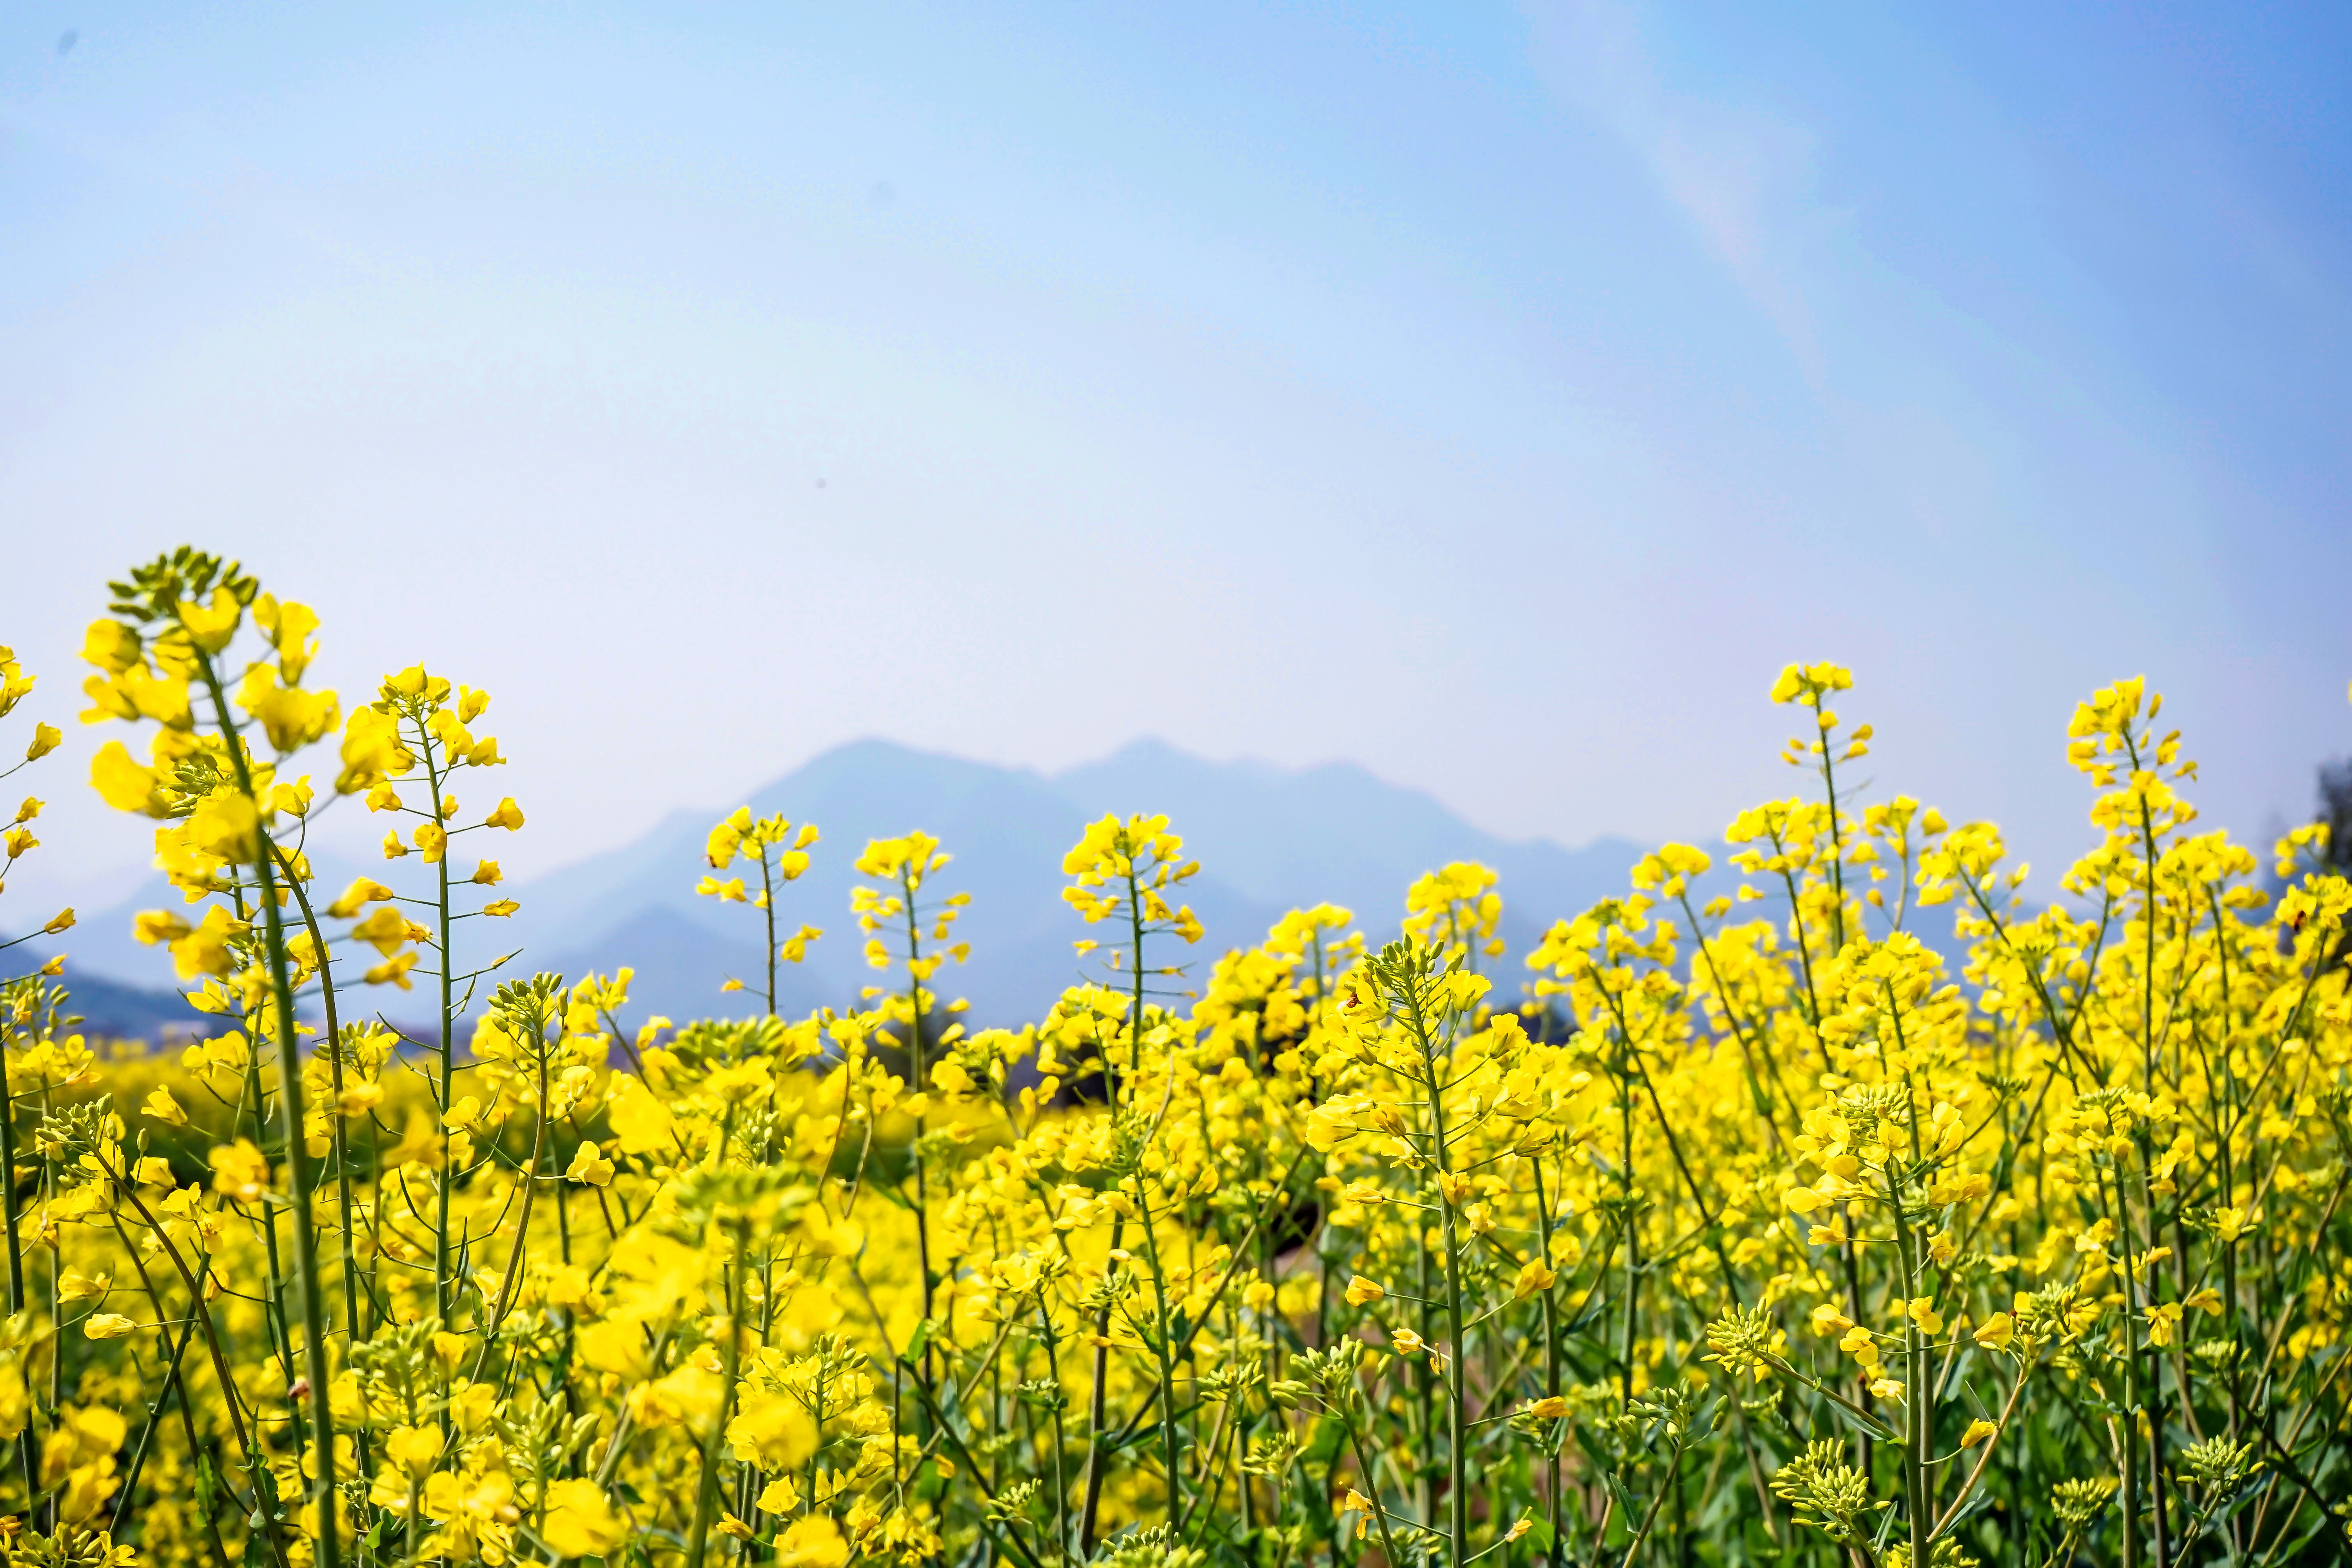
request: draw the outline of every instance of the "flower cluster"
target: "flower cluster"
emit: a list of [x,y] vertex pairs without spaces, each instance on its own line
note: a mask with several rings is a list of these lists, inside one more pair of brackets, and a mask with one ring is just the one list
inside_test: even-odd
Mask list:
[[[131,572],[87,639],[92,719],[152,726],[143,761],[119,741],[99,752],[92,782],[113,805],[148,816],[182,907],[140,916],[139,935],[169,948],[205,1034],[173,1057],[104,1051],[79,1030],[55,964],[0,990],[9,1094],[0,1122],[9,1314],[0,1323],[0,1522],[7,1554],[54,1564],[714,1563],[1288,1568],[1769,1560],[1833,1564],[2315,1560],[2345,1539],[2352,1123],[2351,887],[2325,830],[2296,829],[2263,864],[2195,818],[2180,743],[2138,681],[2097,692],[2070,726],[2097,842],[2038,903],[1996,831],[1902,797],[1863,802],[1842,773],[1873,739],[1828,706],[1853,679],[1835,665],[1790,667],[1771,694],[1800,711],[1800,793],[1739,813],[1719,850],[1668,844],[1639,861],[1624,890],[1550,926],[1517,984],[1500,972],[1503,889],[1483,866],[1435,867],[1385,920],[1324,905],[1288,913],[1255,945],[1205,958],[1182,890],[1200,870],[1165,816],[1104,816],[1065,858],[1082,974],[1021,1028],[971,1028],[945,979],[969,958],[949,853],[921,831],[865,845],[851,905],[874,981],[804,1018],[778,1013],[774,974],[821,932],[777,910],[821,841],[813,827],[741,809],[711,829],[699,890],[765,920],[766,1005],[745,1016],[623,1026],[631,975],[526,975],[463,934],[513,910],[494,859],[453,874],[454,839],[524,823],[512,799],[461,811],[473,771],[500,764],[483,693],[410,666],[354,710],[305,686],[318,618],[219,559],[185,550]],[[302,845],[316,811],[344,796],[393,817],[383,879],[318,891]],[[395,1029],[369,997],[429,1008],[430,1027]],[[0,649],[0,717],[31,683]],[[299,754],[334,739],[341,752],[315,790]],[[6,844],[11,862],[32,847],[28,800]]]

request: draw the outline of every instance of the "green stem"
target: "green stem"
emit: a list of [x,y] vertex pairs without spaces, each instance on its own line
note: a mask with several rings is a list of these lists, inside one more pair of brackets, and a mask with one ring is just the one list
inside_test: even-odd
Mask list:
[[[1465,1461],[1465,1394],[1462,1334],[1464,1314],[1460,1254],[1455,1229],[1456,1207],[1451,1197],[1441,1192],[1441,1226],[1445,1257],[1447,1352],[1452,1375],[1446,1379],[1448,1393],[1448,1444],[1449,1561],[1457,1568],[1464,1563],[1467,1547],[1469,1488]],[[1447,1163],[1447,1138],[1442,1089],[1433,1065],[1430,1079],[1436,1165],[1442,1178],[1451,1172]]]
[[229,716],[226,699],[210,656],[200,656],[200,667],[242,791],[257,812],[255,860],[259,873],[272,987],[278,1008],[281,1099],[297,1270],[300,1289],[305,1356],[318,1473],[311,1505],[319,1568],[340,1568],[341,1547],[333,1514],[335,1498],[333,1423],[329,1395],[330,1376],[325,1351],[325,1307],[320,1285],[310,1211],[312,1174],[303,1128],[304,1110],[297,1023],[269,838],[258,819],[260,805],[241,738]]
[[739,1365],[740,1333],[736,1319],[736,1265],[730,1257],[726,1270],[727,1335],[722,1352],[723,1390],[720,1409],[702,1446],[697,1502],[688,1557],[688,1568],[702,1568],[718,1495],[718,1460],[733,1401]]
[[1631,1568],[1641,1547],[1649,1536],[1662,1504],[1670,1490],[1675,1489],[1688,1436],[1687,1428],[1678,1436],[1668,1470],[1653,1498],[1637,1531],[1629,1542],[1620,1568]]
[[766,1008],[769,1017],[777,1016],[777,968],[779,947],[776,935],[772,871],[769,857],[771,847],[763,838],[759,845],[759,861],[761,872],[766,935]]
[[[454,1016],[453,937],[448,872],[447,822],[443,809],[442,773],[436,763],[431,731],[418,721],[419,754],[426,770],[432,818],[442,837],[436,863],[439,1011],[437,1051],[439,1070],[436,1108],[440,1119],[442,1163],[436,1178],[437,1194],[435,1235],[436,1316],[446,1326],[454,1307],[449,1236],[453,1177],[448,1160],[449,1139],[446,1118],[454,1100]],[[448,1431],[448,1417],[445,1412],[442,1420],[445,1440]]]
[[[29,1312],[18,1224],[16,1154],[14,1130],[14,1088],[0,1089],[0,1199],[4,1199],[11,1312],[20,1315]],[[33,1422],[28,1418],[19,1435],[16,1448],[26,1492],[26,1509],[29,1514],[37,1484],[38,1469],[35,1456]],[[5,1066],[0,1066],[0,1079],[5,1079]]]

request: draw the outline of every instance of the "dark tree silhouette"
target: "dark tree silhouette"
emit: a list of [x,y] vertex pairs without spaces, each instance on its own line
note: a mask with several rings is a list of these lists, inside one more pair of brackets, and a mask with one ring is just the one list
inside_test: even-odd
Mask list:
[[2321,765],[2318,777],[2319,809],[2316,819],[2328,826],[2328,841],[2323,858],[2327,868],[2341,874],[2352,872],[2352,760],[2341,760]]

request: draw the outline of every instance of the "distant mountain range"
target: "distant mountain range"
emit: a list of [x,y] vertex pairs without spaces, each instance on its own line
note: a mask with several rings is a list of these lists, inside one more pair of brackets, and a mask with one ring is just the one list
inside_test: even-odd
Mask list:
[[[752,810],[818,824],[824,834],[808,873],[779,900],[780,923],[807,921],[828,933],[780,978],[780,1005],[793,1012],[850,999],[871,980],[847,907],[856,858],[868,840],[921,828],[955,857],[938,886],[974,895],[957,933],[972,944],[971,959],[940,984],[971,1000],[975,1022],[1008,1024],[1035,1017],[1080,973],[1071,942],[1091,933],[1062,900],[1061,859],[1087,823],[1108,812],[1164,812],[1204,868],[1183,893],[1206,929],[1202,943],[1183,954],[1198,977],[1219,952],[1256,941],[1289,908],[1327,900],[1352,909],[1370,936],[1393,935],[1411,879],[1450,860],[1477,860],[1496,868],[1506,900],[1505,939],[1523,952],[1552,921],[1620,888],[1639,851],[1627,840],[1604,839],[1574,852],[1549,843],[1504,841],[1467,825],[1429,797],[1342,763],[1290,773],[1256,763],[1213,763],[1154,741],[1139,742],[1104,761],[1049,775],[863,741],[831,751],[752,796]],[[543,878],[521,890],[529,941],[565,974],[633,965],[635,998],[673,1016],[728,1010],[716,987],[730,973],[751,984],[761,966],[757,915],[695,894],[705,836],[724,807],[676,814],[633,845]]]
[[[1427,795],[1341,763],[1293,772],[1254,762],[1211,763],[1155,741],[1139,741],[1105,760],[1049,775],[864,740],[829,751],[751,796],[752,810],[816,823],[824,834],[807,874],[778,900],[779,927],[813,923],[827,933],[780,977],[779,1006],[791,1013],[852,1002],[871,978],[847,901],[866,841],[921,828],[955,857],[938,886],[973,895],[958,933],[972,944],[970,963],[940,978],[944,993],[969,997],[975,1024],[1009,1024],[1037,1017],[1079,973],[1071,943],[1089,931],[1062,900],[1061,858],[1087,822],[1107,813],[1164,812],[1204,868],[1184,891],[1207,935],[1181,956],[1198,979],[1225,949],[1253,942],[1288,908],[1325,901],[1347,906],[1375,942],[1395,933],[1409,882],[1448,860],[1477,860],[1497,870],[1506,910],[1501,933],[1517,956],[1555,920],[1623,889],[1638,847],[1611,837],[1573,850],[1543,840],[1507,841],[1469,826]],[[733,801],[672,814],[638,840],[516,888],[523,910],[504,926],[467,922],[482,958],[520,946],[509,973],[635,970],[632,1015],[741,1016],[750,997],[719,991],[730,975],[761,985],[761,927],[756,910],[695,895],[707,831]],[[177,900],[159,879],[116,909],[89,916],[66,945],[92,1023],[150,1036],[171,1013],[169,961],[129,936],[133,911]],[[386,868],[330,863],[320,858],[320,885],[336,887],[362,869],[394,882]],[[409,997],[380,993],[370,998],[397,1019],[418,1012]],[[110,983],[102,1007],[89,980]]]

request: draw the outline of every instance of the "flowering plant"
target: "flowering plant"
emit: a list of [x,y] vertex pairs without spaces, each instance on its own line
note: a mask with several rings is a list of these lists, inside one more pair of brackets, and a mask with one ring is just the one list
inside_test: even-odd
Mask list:
[[[9,1314],[0,1321],[0,1496],[5,1552],[40,1564],[618,1563],[1298,1568],[1771,1560],[1956,1568],[1982,1560],[2286,1563],[2344,1550],[2352,1031],[2341,849],[2307,827],[2276,846],[2273,897],[2251,852],[2196,826],[2180,740],[2137,680],[2095,693],[2070,726],[2099,840],[2037,908],[1996,831],[1900,797],[1860,802],[1840,773],[1873,739],[1829,706],[1853,681],[1834,665],[1790,666],[1771,693],[1801,720],[1786,754],[1808,787],[1737,816],[1724,858],[1671,844],[1641,860],[1623,893],[1557,921],[1507,985],[1493,872],[1447,865],[1406,889],[1398,937],[1375,947],[1328,904],[1286,915],[1258,945],[1203,961],[1184,889],[1200,868],[1164,816],[1105,816],[1065,859],[1084,973],[1024,1027],[969,1029],[943,979],[968,958],[946,850],[919,830],[864,847],[853,907],[877,983],[803,1019],[778,1016],[774,975],[822,932],[776,924],[817,832],[740,810],[711,830],[701,892],[759,910],[766,928],[763,1010],[624,1030],[630,975],[525,975],[469,933],[514,911],[494,859],[453,873],[464,834],[523,827],[514,801],[460,808],[499,742],[475,733],[489,698],[413,665],[352,710],[306,685],[318,619],[220,558],[184,550],[131,572],[89,637],[90,717],[152,727],[144,760],[110,742],[91,781],[112,805],[155,819],[156,856],[185,903],[138,918],[216,1028],[173,1060],[101,1051],[79,1028],[55,963],[0,992],[8,1093],[0,1122]],[[303,849],[321,795],[391,815],[384,873],[324,897]],[[363,999],[424,985],[434,1026],[404,1037]],[[31,682],[0,649],[0,716]],[[305,751],[333,739],[331,783],[299,771]],[[6,839],[11,862],[34,847],[29,799]]]

